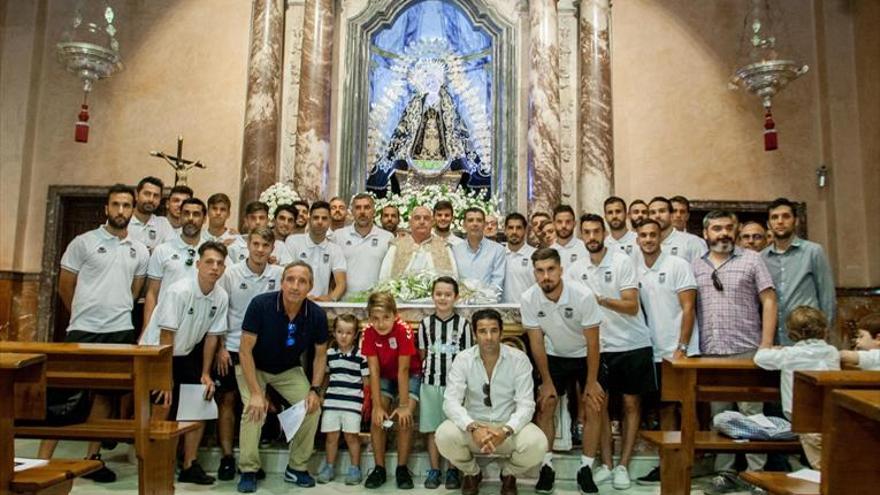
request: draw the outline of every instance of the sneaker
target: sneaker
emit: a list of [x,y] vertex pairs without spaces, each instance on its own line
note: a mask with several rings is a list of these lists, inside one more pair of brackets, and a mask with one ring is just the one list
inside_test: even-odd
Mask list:
[[620,490],[624,490],[629,489],[631,485],[631,481],[626,466],[619,465],[613,469],[612,474],[612,485],[615,489]]
[[285,471],[284,476],[284,482],[293,483],[298,486],[307,488],[310,487],[314,487],[316,483],[314,478],[306,471],[295,470],[288,466]]
[[658,466],[651,470],[648,474],[637,479],[636,482],[639,485],[647,486],[656,485],[660,484],[661,480],[660,475],[660,467]]
[[424,483],[424,487],[430,489],[435,489],[439,487],[441,483],[441,471],[438,469],[429,469],[427,472],[426,478]]
[[593,480],[597,486],[610,480],[612,475],[611,469],[607,465],[601,464],[598,468],[593,471]]
[[191,483],[201,485],[210,485],[215,482],[215,478],[206,474],[203,469],[197,461],[193,461],[190,467],[182,470],[181,471],[178,476],[178,482],[185,483]]
[[555,481],[555,472],[551,466],[543,465],[540,471],[539,478],[535,488],[536,493],[543,494],[548,494],[553,493]]
[[350,486],[355,485],[359,485],[362,480],[362,476],[361,469],[357,466],[350,466],[346,475],[345,484]]
[[217,473],[217,477],[219,480],[226,481],[233,480],[235,476],[236,469],[235,462],[235,457],[231,456],[225,456],[221,458],[220,466]]
[[384,466],[375,466],[368,476],[365,482],[365,488],[370,489],[375,489],[380,487],[386,483],[387,479],[386,471]]
[[242,473],[239,480],[237,487],[237,491],[241,493],[252,493],[256,492],[257,488],[257,477],[256,473],[252,472]]
[[401,490],[409,490],[414,488],[412,476],[407,467],[408,466],[397,466],[395,474],[397,488]]
[[729,473],[720,473],[713,478],[710,485],[704,489],[704,495],[718,495],[742,490],[742,485],[737,480],[735,474]]
[[328,464],[324,464],[324,466],[320,470],[317,476],[317,483],[321,484],[325,484],[331,482],[335,477],[335,472],[334,467]]
[[461,488],[462,481],[461,472],[457,468],[451,467],[446,470],[445,482],[444,484],[446,489],[451,490],[456,490]]
[[[265,471],[261,468],[260,467],[256,473],[256,479],[259,481],[265,480],[266,476],[266,475]],[[242,474],[242,473],[239,468],[237,471],[238,474]]]
[[587,494],[593,494],[598,493],[598,488],[594,482],[592,470],[589,466],[582,466],[577,473],[577,483],[580,493]]
[[[111,483],[116,481],[116,474],[105,465],[102,460],[102,467],[98,470],[83,476],[82,477],[93,481],[97,483]],[[87,460],[97,460],[101,461],[101,457],[100,454],[93,454]]]

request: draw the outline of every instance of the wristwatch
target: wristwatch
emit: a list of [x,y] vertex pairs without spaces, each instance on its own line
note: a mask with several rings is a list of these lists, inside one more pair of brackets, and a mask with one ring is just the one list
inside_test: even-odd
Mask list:
[[511,437],[514,433],[513,429],[509,426],[505,425],[501,428],[503,432],[504,431],[506,438],[507,438]]
[[323,387],[321,386],[314,385],[310,387],[310,391],[314,392],[319,396],[321,395],[323,391]]
[[688,348],[688,344],[686,343],[679,343],[676,348],[676,350],[683,352],[686,352]]

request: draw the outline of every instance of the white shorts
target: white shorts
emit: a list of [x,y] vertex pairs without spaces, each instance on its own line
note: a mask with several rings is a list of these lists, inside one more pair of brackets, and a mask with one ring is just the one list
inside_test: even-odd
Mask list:
[[361,419],[361,415],[357,413],[349,411],[329,410],[325,410],[322,415],[321,424],[321,432],[323,433],[343,431],[345,433],[360,433]]

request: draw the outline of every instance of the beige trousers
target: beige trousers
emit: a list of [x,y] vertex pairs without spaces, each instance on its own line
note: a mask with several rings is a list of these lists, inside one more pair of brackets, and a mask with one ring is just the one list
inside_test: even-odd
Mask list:
[[[546,436],[536,425],[529,423],[520,431],[506,440],[496,448],[496,456],[508,458],[502,462],[502,475],[509,475],[518,476],[526,473],[541,463],[548,448]],[[435,435],[435,441],[441,455],[447,459],[466,475],[475,475],[480,472],[480,468],[475,459],[475,454],[480,453],[480,449],[474,442],[471,434],[458,428],[452,421],[446,420],[437,429]],[[503,426],[499,423],[492,426]]]
[[822,433],[806,433],[799,435],[799,438],[810,465],[815,470],[821,470],[822,444]]

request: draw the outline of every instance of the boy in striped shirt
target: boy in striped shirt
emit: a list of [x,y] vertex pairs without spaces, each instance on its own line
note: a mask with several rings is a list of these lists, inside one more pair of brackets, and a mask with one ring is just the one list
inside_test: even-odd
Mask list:
[[327,435],[325,445],[327,456],[326,462],[319,472],[317,479],[318,483],[327,483],[335,477],[335,462],[337,456],[340,430],[344,435],[351,459],[351,464],[345,479],[345,485],[358,485],[362,478],[360,467],[360,443],[359,438],[361,419],[361,413],[364,401],[364,390],[369,372],[367,360],[360,352],[357,346],[358,328],[358,321],[352,314],[345,314],[335,318],[333,331],[336,344],[327,351],[328,382],[323,401],[323,414],[321,422],[321,431]]
[[[442,407],[447,375],[456,354],[472,346],[472,337],[469,322],[454,311],[454,306],[459,294],[459,286],[454,278],[445,276],[435,279],[432,288],[432,298],[434,302],[435,312],[421,321],[418,332],[418,347],[423,364],[420,397],[421,401],[419,427],[421,433],[427,433],[427,444],[431,466],[427,474],[424,486],[431,489],[439,487],[441,475],[440,468],[440,455],[435,442],[434,433],[439,426],[446,418]],[[451,465],[446,473],[445,488],[457,490],[460,486],[460,472]]]

